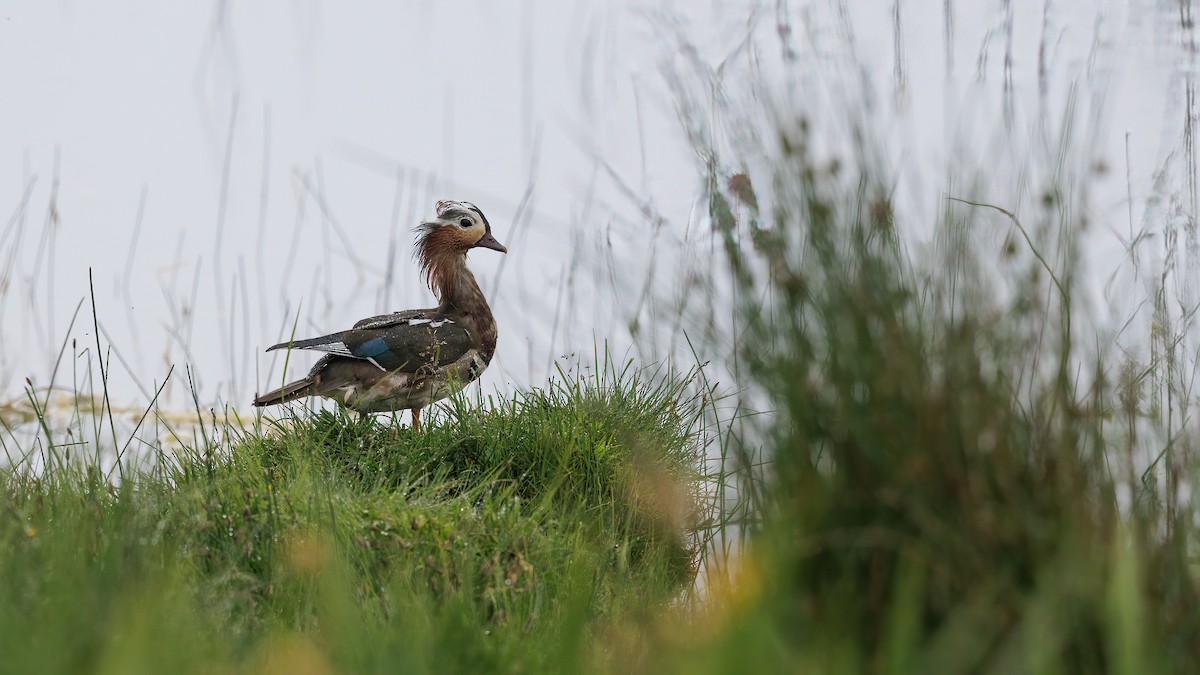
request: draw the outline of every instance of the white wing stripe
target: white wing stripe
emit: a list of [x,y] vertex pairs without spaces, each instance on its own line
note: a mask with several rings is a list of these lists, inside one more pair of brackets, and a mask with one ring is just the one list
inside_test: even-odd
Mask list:
[[314,350],[326,352],[334,354],[353,357],[354,356],[346,344],[340,341],[321,345],[314,345],[307,348]]

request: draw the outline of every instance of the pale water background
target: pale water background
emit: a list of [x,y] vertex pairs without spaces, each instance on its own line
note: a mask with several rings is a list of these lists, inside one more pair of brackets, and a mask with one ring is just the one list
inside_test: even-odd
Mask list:
[[[88,281],[90,268],[113,401],[133,418],[175,365],[159,405],[180,412],[193,407],[185,367],[190,367],[203,408],[248,410],[253,395],[281,382],[283,357],[261,351],[291,333],[309,337],[338,330],[369,314],[433,304],[411,261],[412,229],[442,197],[474,201],[511,253],[476,252],[470,258],[501,326],[497,356],[480,383],[484,392],[542,385],[563,355],[591,359],[597,345],[644,363],[673,358],[685,367],[695,359],[685,337],[723,320],[720,293],[691,298],[690,274],[722,269],[704,217],[702,161],[689,147],[675,82],[717,120],[689,128],[723,147],[739,148],[754,140],[729,133],[714,97],[750,113],[778,104],[807,113],[827,155],[848,155],[853,128],[869,128],[893,179],[899,220],[917,252],[949,195],[974,196],[1024,215],[1038,203],[1041,176],[1069,131],[1067,162],[1088,177],[1090,325],[1132,351],[1145,350],[1150,319],[1145,280],[1166,273],[1181,314],[1195,299],[1196,104],[1197,43],[1191,3],[1172,0],[1105,2],[1086,0],[719,2],[248,2],[172,3],[109,1],[0,4],[0,389],[9,402],[50,384],[61,345],[67,345],[54,385],[68,391],[78,386],[95,346]],[[722,341],[697,341],[717,380],[730,381]],[[1162,270],[1168,224],[1181,236],[1176,267]],[[980,240],[999,247],[1012,226],[998,214]],[[296,354],[288,369],[297,376],[316,358]]]

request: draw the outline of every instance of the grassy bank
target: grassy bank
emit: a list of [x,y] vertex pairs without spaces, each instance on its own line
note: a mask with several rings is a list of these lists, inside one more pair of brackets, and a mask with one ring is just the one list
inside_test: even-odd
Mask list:
[[686,379],[625,369],[590,375],[566,374],[547,388],[496,402],[457,402],[420,433],[325,411],[234,432],[224,443],[195,448],[176,461],[112,484],[86,463],[70,462],[39,475],[5,474],[0,526],[0,647],[7,672],[206,672],[238,670],[281,672],[448,672],[569,670],[608,659],[602,635],[618,626],[638,624],[679,600],[693,579],[698,545],[688,534],[699,516],[697,402],[685,395]]

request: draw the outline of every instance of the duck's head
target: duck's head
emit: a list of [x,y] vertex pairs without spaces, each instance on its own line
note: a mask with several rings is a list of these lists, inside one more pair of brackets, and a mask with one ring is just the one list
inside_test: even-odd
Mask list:
[[419,229],[420,234],[419,247],[422,253],[433,254],[464,254],[472,248],[487,248],[504,253],[508,251],[492,234],[489,222],[480,209],[469,202],[443,200],[436,203],[436,218],[422,223]]
[[465,267],[466,253],[473,248],[488,248],[505,254],[508,250],[492,235],[489,222],[479,208],[469,202],[453,201],[439,201],[436,205],[436,217],[421,224],[418,228],[418,237],[415,253],[428,284],[440,296],[454,293],[460,277],[464,272],[469,277]]

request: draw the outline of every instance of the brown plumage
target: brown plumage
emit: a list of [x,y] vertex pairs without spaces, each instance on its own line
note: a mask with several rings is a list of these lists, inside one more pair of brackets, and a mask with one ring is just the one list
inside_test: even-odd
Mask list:
[[440,301],[437,308],[403,311],[364,319],[349,330],[311,339],[273,345],[267,351],[283,348],[307,349],[327,352],[305,378],[254,399],[255,406],[271,405],[315,395],[331,398],[353,410],[366,413],[412,409],[415,428],[419,426],[420,409],[475,380],[488,365],[496,348],[497,328],[490,309],[466,263],[467,251],[480,247],[507,252],[493,236],[488,221],[477,207],[466,202],[438,201],[436,219],[421,224],[415,254],[425,280]]

